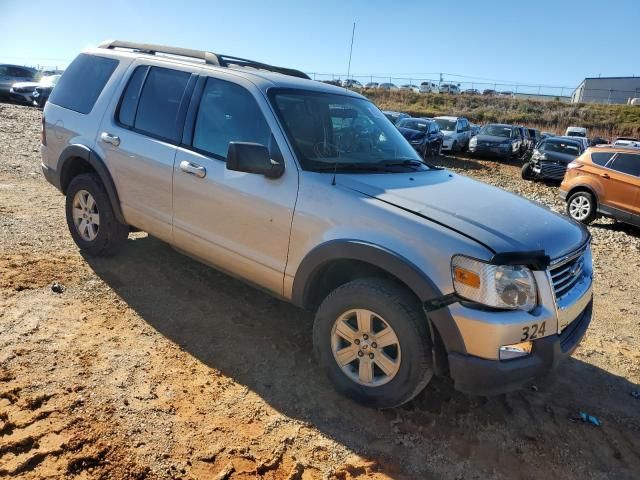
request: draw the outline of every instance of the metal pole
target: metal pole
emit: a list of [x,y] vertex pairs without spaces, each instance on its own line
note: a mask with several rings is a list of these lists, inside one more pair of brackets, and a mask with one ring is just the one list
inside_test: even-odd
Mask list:
[[347,75],[347,79],[349,78],[350,72],[351,61],[352,57],[352,53],[354,38],[356,24],[354,21],[353,25],[351,41],[349,56],[348,66]]

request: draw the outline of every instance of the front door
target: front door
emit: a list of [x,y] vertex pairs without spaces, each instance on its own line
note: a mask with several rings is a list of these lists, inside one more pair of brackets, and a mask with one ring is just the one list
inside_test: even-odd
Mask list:
[[617,153],[608,169],[603,170],[601,174],[602,182],[605,188],[605,198],[603,199],[609,207],[613,207],[620,212],[624,212],[624,219],[630,220],[630,217],[640,215],[640,209],[638,193],[640,186],[640,154],[624,153]]
[[[284,147],[284,138],[271,115],[263,115],[270,110],[264,97],[243,80],[221,73],[219,78],[208,77],[202,89],[199,105],[193,105],[193,131],[185,133],[185,146],[178,148],[174,166],[173,198],[174,212],[173,222],[175,243],[178,247],[219,268],[246,279],[279,295],[283,295],[283,285],[291,225],[298,187],[298,173],[292,157],[286,148],[279,148],[278,142]],[[269,147],[273,158],[285,162],[285,174],[280,178],[270,179],[261,175],[227,170],[225,164],[228,147],[230,141],[258,143]]]

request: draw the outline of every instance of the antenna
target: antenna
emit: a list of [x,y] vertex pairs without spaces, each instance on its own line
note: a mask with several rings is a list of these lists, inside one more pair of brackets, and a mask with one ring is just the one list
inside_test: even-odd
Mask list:
[[352,53],[354,38],[356,24],[354,21],[353,25],[351,41],[349,56],[348,66],[347,75],[347,79],[349,79],[351,62],[352,57]]

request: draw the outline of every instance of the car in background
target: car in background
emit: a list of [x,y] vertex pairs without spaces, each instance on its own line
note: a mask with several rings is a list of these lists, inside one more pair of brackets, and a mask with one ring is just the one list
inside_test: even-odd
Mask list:
[[474,124],[470,124],[470,138],[471,138],[477,135],[481,127],[479,126],[481,125]]
[[43,78],[36,88],[33,94],[33,105],[38,107],[43,108],[55,86],[58,82],[61,76],[62,75],[53,75]]
[[470,123],[465,117],[445,116],[440,116],[433,118],[444,136],[443,140],[442,151],[450,151],[454,153],[464,150],[467,148],[470,138]]
[[11,88],[15,83],[22,82],[36,82],[38,79],[39,72],[33,68],[15,65],[5,64],[0,64],[0,97],[9,97]]
[[589,140],[589,144],[590,146],[607,145],[611,143],[608,139],[601,137],[594,137]]
[[438,157],[441,153],[443,141],[443,135],[440,130],[437,123],[432,119],[428,118],[403,118],[396,123],[397,128],[413,147],[421,156],[425,160],[432,158]]
[[362,88],[362,84],[357,80],[353,79],[346,79],[342,81],[342,86],[345,88]]
[[336,86],[341,87],[342,85],[342,84],[341,80],[323,80],[320,82],[327,84]]
[[529,135],[533,144],[533,148],[534,147],[542,140],[542,134],[538,129],[532,128],[528,128]]
[[569,126],[566,130],[564,136],[581,137],[587,138],[587,129],[583,127]]
[[514,96],[514,93],[511,91],[502,91],[498,93],[500,94],[498,95],[503,96]]
[[520,155],[522,155],[526,152],[533,149],[536,146],[533,142],[529,133],[528,128],[522,126],[518,126],[522,140],[520,151]]
[[384,90],[398,90],[398,88],[395,84],[388,82],[384,83],[380,83],[378,87],[379,89]]
[[626,146],[636,148],[640,148],[640,140],[634,138],[626,137],[618,137],[613,143],[614,146],[622,146],[622,147]]
[[569,164],[563,181],[559,190],[561,197],[566,200],[568,216],[587,225],[600,216],[611,217],[619,221],[640,227],[640,152],[635,148],[611,146],[591,147],[578,158]]
[[588,138],[579,136],[568,136],[564,135],[566,136],[559,136],[555,138],[569,139],[574,140],[580,143],[582,147],[582,151],[583,151],[590,147],[590,142]]
[[363,87],[366,89],[377,89],[379,85],[377,82],[369,82]]
[[542,139],[550,137],[558,136],[554,133],[550,132],[542,132],[541,137],[542,135]]
[[515,126],[506,124],[487,124],[482,127],[476,136],[471,139],[469,143],[469,153],[493,156],[508,159],[519,154],[522,143],[522,138],[519,128]]
[[534,150],[530,160],[523,165],[521,174],[523,179],[528,180],[543,180],[556,181],[560,182],[564,177],[568,165],[580,155],[584,150],[580,141],[558,137],[551,137],[541,141]]
[[439,85],[439,92],[442,93],[455,94],[459,94],[460,92],[460,88],[458,85],[450,83],[443,83]]
[[420,93],[419,87],[416,86],[411,84],[404,84],[406,85],[401,85],[398,90],[409,91],[416,93]]
[[383,111],[382,113],[384,114],[386,118],[390,120],[394,125],[398,123],[401,120],[405,118],[410,118],[410,115],[407,114],[402,112],[390,111]]
[[439,91],[437,83],[426,81],[421,83],[419,89],[420,93],[438,93]]
[[488,96],[492,96],[497,94],[497,92],[495,90],[491,89],[485,89],[484,91],[483,89],[482,95]]
[[11,101],[18,103],[29,105],[34,105],[36,90],[39,86],[52,89],[57,82],[61,75],[44,76],[39,82],[22,82],[14,83],[10,90],[9,97]]
[[479,90],[474,88],[469,88],[471,89],[467,89],[462,92],[463,94],[472,95],[476,95],[480,94]]

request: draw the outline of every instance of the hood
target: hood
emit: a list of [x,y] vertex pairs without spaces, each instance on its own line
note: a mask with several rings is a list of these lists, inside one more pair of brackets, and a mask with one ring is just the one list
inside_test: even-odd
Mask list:
[[548,161],[560,163],[564,164],[568,164],[577,158],[575,155],[568,154],[559,152],[546,152],[544,153],[546,160],[540,160],[543,161]]
[[511,139],[499,136],[495,136],[482,134],[477,134],[476,137],[478,143],[500,144],[501,143],[506,142],[511,140]]
[[410,141],[417,140],[421,139],[425,137],[425,133],[420,131],[403,127],[398,127],[398,129],[403,136],[408,140]]
[[339,174],[337,184],[395,206],[447,227],[483,245],[493,253],[505,253],[543,251],[552,259],[566,255],[581,246],[590,236],[585,227],[570,219],[554,212],[541,205],[496,187],[444,170],[431,170],[404,174]]
[[34,88],[38,86],[40,82],[15,82],[17,83],[13,83],[12,88],[16,89],[21,88],[19,89],[26,88]]

